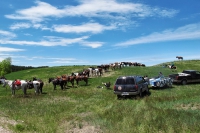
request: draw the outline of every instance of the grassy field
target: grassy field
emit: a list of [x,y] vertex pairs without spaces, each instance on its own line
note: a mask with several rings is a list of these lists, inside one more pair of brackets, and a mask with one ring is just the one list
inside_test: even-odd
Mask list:
[[[190,60],[186,61],[180,61],[174,62],[178,69],[176,71],[172,71],[168,68],[164,68],[161,64],[149,67],[126,67],[118,70],[107,72],[101,77],[89,78],[89,83],[86,87],[84,82],[80,82],[80,86],[73,88],[69,85],[68,89],[62,91],[58,86],[57,90],[53,90],[53,85],[48,83],[48,77],[56,77],[57,75],[68,74],[82,70],[83,68],[87,68],[87,66],[68,66],[33,69],[16,72],[5,75],[7,79],[31,79],[35,76],[41,79],[45,82],[44,91],[45,93],[38,96],[34,95],[34,89],[27,89],[28,96],[24,98],[21,90],[17,90],[15,97],[12,97],[10,89],[0,86],[0,126],[16,132],[33,133],[33,132],[42,133],[99,133],[149,133],[196,133],[200,132],[200,84],[180,85],[175,85],[171,88],[157,89],[150,89],[150,95],[141,98],[118,100],[112,89],[115,81],[118,76],[127,75],[147,75],[151,77],[157,76],[160,71],[166,76],[173,73],[181,72],[185,69],[191,69],[200,70],[200,60]],[[101,82],[108,82],[109,80],[112,84],[111,89],[101,88],[97,88],[97,86],[102,86]]]

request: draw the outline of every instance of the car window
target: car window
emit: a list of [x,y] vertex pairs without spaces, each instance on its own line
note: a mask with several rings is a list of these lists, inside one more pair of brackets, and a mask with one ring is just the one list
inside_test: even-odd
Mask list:
[[137,84],[139,81],[139,79],[137,78],[135,78]]
[[132,78],[127,78],[126,80],[126,84],[135,84],[134,79]]
[[187,71],[182,71],[184,72],[182,73],[191,74],[191,72]]
[[137,79],[137,83],[140,84],[144,82],[144,81],[142,77],[138,77]]
[[116,85],[125,84],[125,80],[123,79],[117,79],[116,84]]
[[200,72],[198,71],[196,71],[196,74],[200,74]]

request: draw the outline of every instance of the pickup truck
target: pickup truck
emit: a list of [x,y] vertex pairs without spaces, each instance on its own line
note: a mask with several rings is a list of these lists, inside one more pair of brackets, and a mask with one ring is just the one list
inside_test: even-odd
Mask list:
[[186,85],[188,83],[196,83],[200,82],[200,72],[196,70],[183,70],[183,71],[182,73],[174,74],[169,75],[170,79],[171,77],[173,81],[173,83],[178,83],[184,85]]

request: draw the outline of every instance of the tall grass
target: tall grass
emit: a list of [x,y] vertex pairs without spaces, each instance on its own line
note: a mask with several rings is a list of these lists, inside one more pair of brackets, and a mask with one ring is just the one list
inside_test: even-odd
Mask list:
[[[199,124],[200,120],[200,84],[180,85],[173,85],[173,88],[150,89],[151,94],[142,98],[137,97],[134,99],[129,98],[122,100],[117,100],[116,95],[113,94],[112,88],[117,77],[123,75],[147,75],[151,77],[157,76],[160,71],[166,76],[172,73],[180,72],[185,69],[192,69],[199,70],[199,61],[193,60],[195,61],[179,61],[175,62],[179,69],[175,72],[170,70],[159,65],[150,67],[127,67],[120,70],[116,70],[105,73],[102,77],[89,78],[89,85],[85,86],[85,82],[80,82],[80,86],[73,88],[71,86],[67,89],[63,91],[58,88],[57,90],[53,90],[53,85],[47,82],[48,78],[63,74],[69,74],[83,69],[83,66],[77,66],[55,67],[26,70],[17,72],[6,75],[7,79],[31,79],[35,76],[45,81],[44,94],[37,96],[34,95],[34,90],[30,89],[28,91],[28,96],[24,98],[21,90],[18,90],[15,97],[11,97],[11,93],[9,89],[0,87],[0,117],[5,117],[11,120],[15,120],[17,124],[4,123],[0,122],[0,124],[8,127],[15,132],[51,132],[57,133],[82,131],[83,132],[95,132],[116,133],[139,132],[137,133],[156,132],[176,133],[179,132],[199,132],[200,128]],[[106,82],[110,81],[112,85],[111,89],[101,88],[97,88],[97,86],[102,86],[101,82]]]

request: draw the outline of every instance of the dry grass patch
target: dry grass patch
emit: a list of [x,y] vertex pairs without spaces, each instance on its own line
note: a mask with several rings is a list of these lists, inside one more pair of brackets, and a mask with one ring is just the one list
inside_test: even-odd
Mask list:
[[53,104],[53,103],[57,104],[61,102],[70,102],[75,103],[78,101],[74,100],[73,100],[69,97],[55,96],[50,97],[52,98],[46,99],[41,99],[41,103],[44,104],[42,103],[49,104]]
[[184,104],[176,105],[175,108],[179,110],[181,109],[186,110],[190,110],[188,109],[195,110],[200,110],[200,104],[198,103],[191,103],[189,104]]
[[10,131],[8,127],[9,125],[14,126],[18,124],[18,122],[14,120],[10,120],[9,118],[0,116],[0,126],[1,124],[0,129],[0,133],[12,133],[11,129]]
[[62,127],[59,127],[57,132],[72,133],[103,133],[103,132],[100,127],[101,126],[95,126],[88,124],[90,123],[84,122],[80,122],[73,121],[69,122],[65,122],[60,126]]
[[103,73],[102,77],[110,77],[115,74],[119,72],[117,71],[111,70],[113,71],[107,71]]

